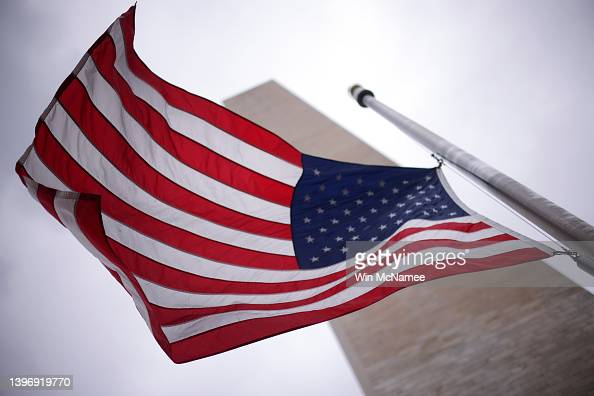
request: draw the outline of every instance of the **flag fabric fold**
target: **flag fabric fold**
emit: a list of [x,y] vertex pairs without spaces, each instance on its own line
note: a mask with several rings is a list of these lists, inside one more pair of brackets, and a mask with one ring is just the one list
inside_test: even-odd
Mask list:
[[185,362],[218,353],[284,332],[335,318],[372,304],[404,287],[357,284],[355,267],[347,259],[350,241],[369,241],[385,246],[397,244],[418,251],[439,248],[471,250],[467,265],[443,271],[417,267],[408,271],[426,274],[429,279],[460,273],[501,267],[549,257],[552,252],[535,244],[517,244],[521,237],[469,210],[453,195],[440,170],[352,164],[305,155],[273,133],[214,103],[168,83],[150,71],[134,51],[134,6],[111,25],[89,50],[64,82],[36,126],[34,141],[18,162],[15,169],[32,196],[85,246],[128,292],[162,349],[176,362]]

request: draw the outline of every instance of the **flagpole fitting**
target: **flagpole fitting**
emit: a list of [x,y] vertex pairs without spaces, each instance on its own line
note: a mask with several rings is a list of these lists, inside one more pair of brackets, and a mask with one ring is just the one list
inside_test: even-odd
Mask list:
[[435,159],[436,160],[438,164],[437,168],[440,169],[444,163],[444,158],[440,156],[441,155],[435,153],[431,153],[431,157]]
[[552,254],[553,256],[562,255],[566,255],[572,258],[579,268],[585,271],[594,276],[594,260],[591,256],[581,255],[577,252],[566,249],[561,251],[553,251]]
[[359,85],[355,83],[349,90],[349,91],[351,95],[357,102],[361,107],[368,107],[364,102],[364,98],[368,96],[374,97],[374,95],[372,91],[365,89]]
[[565,255],[569,256],[575,260],[579,257],[580,257],[578,253],[574,251],[566,250],[562,250],[564,251],[553,251],[551,252],[553,256],[561,255]]

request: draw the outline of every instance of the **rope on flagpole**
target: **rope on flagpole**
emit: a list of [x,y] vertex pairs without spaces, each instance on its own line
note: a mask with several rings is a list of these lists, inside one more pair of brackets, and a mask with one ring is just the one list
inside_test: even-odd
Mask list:
[[[566,254],[572,257],[578,257],[578,253],[571,250],[549,234],[537,226],[526,217],[485,188],[468,176],[463,171],[453,164],[442,158],[440,166],[445,163],[450,166],[449,168],[461,178],[488,197],[532,228],[554,244]],[[554,251],[554,253],[559,251]]]
[[519,212],[499,198],[494,194],[467,175],[465,170],[448,161],[439,154],[432,152],[422,145],[415,141],[423,150],[427,151],[438,164],[436,168],[438,169],[442,168],[445,164],[449,165],[451,170],[455,173],[462,179],[509,212],[510,213],[518,218],[545,238],[562,250],[554,250],[550,253],[555,256],[560,255],[565,255],[570,257],[574,260],[579,257],[580,254],[570,249],[552,236],[540,228]]
[[[437,153],[431,151],[417,141],[414,142],[422,149],[429,153],[432,158],[436,160],[438,169],[442,168],[446,163],[450,166],[449,168],[461,178],[481,192],[510,213],[518,218],[545,238],[562,250],[552,252],[553,255],[567,255],[575,259],[580,256],[578,253],[569,249],[552,236],[540,228],[519,212],[499,198],[494,194],[467,175],[468,172],[454,164],[448,161],[442,156]],[[362,96],[359,94],[357,101],[362,107],[368,107],[361,103]],[[361,94],[365,94],[374,96],[372,92],[368,90],[363,90]]]
[[437,161],[438,165],[437,167],[438,169],[441,168],[444,163],[444,159],[442,157],[435,153],[431,153],[431,157],[435,159]]

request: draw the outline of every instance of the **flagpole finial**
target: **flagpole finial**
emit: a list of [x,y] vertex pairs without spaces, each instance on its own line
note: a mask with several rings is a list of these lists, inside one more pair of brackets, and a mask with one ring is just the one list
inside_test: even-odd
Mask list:
[[349,91],[351,95],[357,102],[361,107],[366,107],[368,106],[364,103],[364,99],[366,96],[370,96],[374,97],[374,93],[369,90],[365,89],[359,85],[355,83],[349,90]]

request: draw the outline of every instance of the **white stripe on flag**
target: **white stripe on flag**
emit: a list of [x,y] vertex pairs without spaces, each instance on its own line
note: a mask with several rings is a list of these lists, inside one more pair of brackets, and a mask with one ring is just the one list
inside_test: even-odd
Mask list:
[[139,283],[148,300],[153,304],[168,308],[193,308],[216,307],[238,304],[271,304],[297,301],[309,298],[328,290],[344,281],[346,277],[324,285],[296,291],[280,293],[252,294],[225,294],[217,293],[211,294],[186,292],[165,287],[136,276]]
[[38,183],[46,187],[55,189],[59,191],[70,191],[70,189],[60,180],[54,175],[40,159],[37,154],[34,146],[31,146],[31,149],[25,160],[22,164],[25,169],[32,179]]
[[266,176],[291,186],[295,186],[301,176],[302,168],[289,163],[253,146],[252,146],[197,117],[168,104],[158,91],[138,77],[129,68],[125,56],[125,48],[120,24],[118,20],[110,27],[109,32],[115,44],[116,50],[116,69],[128,83],[135,95],[144,100],[165,118],[172,129],[201,144],[235,162]]
[[39,200],[37,196],[38,185],[39,184],[35,182],[28,178],[25,178],[25,182],[27,189],[29,193],[35,200],[39,202]]

